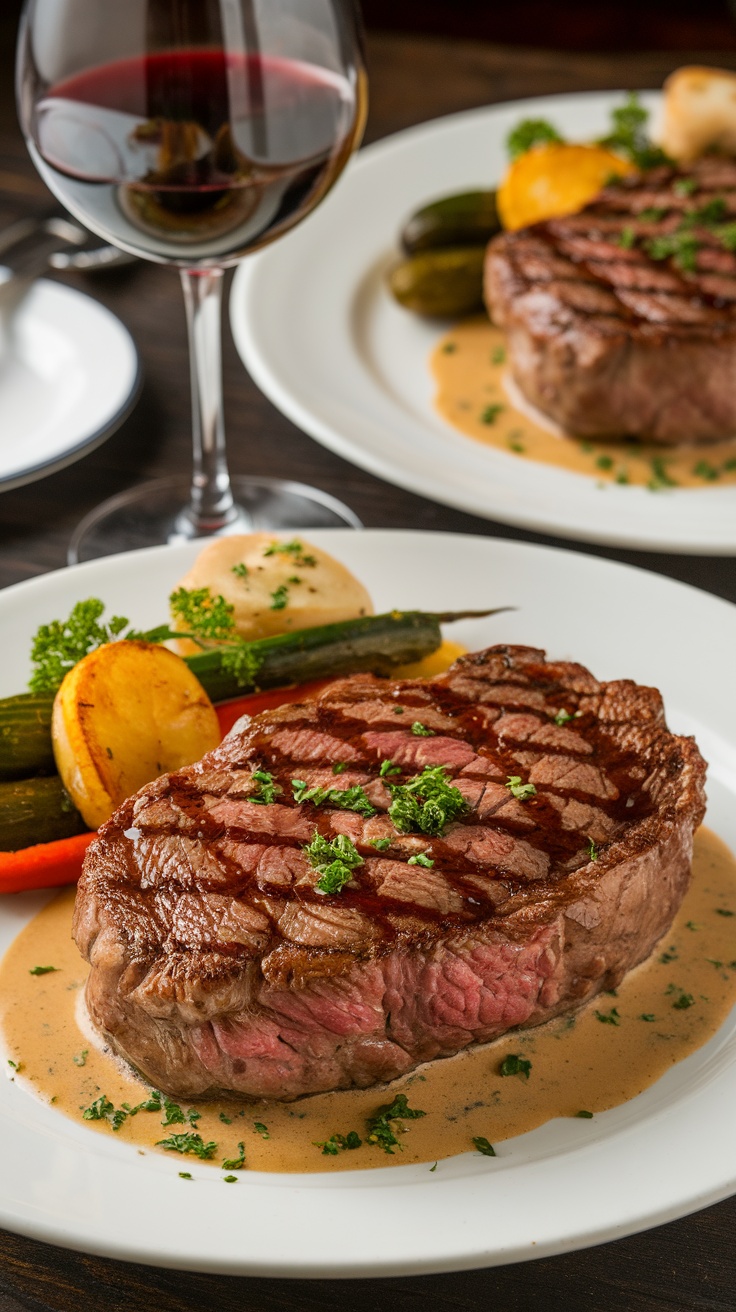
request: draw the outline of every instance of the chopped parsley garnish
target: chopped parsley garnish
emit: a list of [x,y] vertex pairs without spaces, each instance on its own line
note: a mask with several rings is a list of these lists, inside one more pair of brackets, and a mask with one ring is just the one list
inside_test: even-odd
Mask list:
[[75,1065],[79,1067],[83,1067],[85,1066],[88,1054],[88,1050],[83,1050],[78,1054],[74,1055],[72,1059]]
[[613,1007],[610,1011],[606,1013],[596,1010],[594,1012],[595,1017],[602,1023],[618,1026],[620,1023],[620,1017],[617,1008]]
[[624,249],[629,250],[634,247],[636,240],[636,234],[633,226],[627,225],[621,230],[618,240],[618,245]]
[[278,794],[283,794],[283,787],[273,782],[273,775],[268,771],[257,770],[252,773],[252,779],[258,784],[258,789],[249,795],[248,800],[253,803],[267,805],[272,804]]
[[285,584],[281,584],[270,594],[271,598],[271,604],[270,609],[278,611],[284,609],[288,603],[288,586]]
[[703,927],[697,923],[693,921],[688,921],[685,926],[688,930],[693,931],[697,931]]
[[693,467],[693,474],[705,481],[716,481],[720,476],[719,470],[709,462],[705,460],[701,460]]
[[246,1164],[245,1159],[245,1147],[243,1142],[238,1143],[239,1155],[236,1159],[226,1159],[222,1161],[222,1170],[240,1170],[245,1169]]
[[294,539],[286,543],[276,542],[269,545],[263,552],[265,558],[277,555],[286,555],[290,557],[293,564],[299,567],[313,567],[317,565],[317,559],[312,555],[305,552],[303,544],[299,540]]
[[49,973],[58,972],[59,968],[52,966],[43,966],[37,965],[30,969],[29,972],[32,976],[42,976]]
[[554,721],[559,727],[563,726],[574,718],[573,714],[564,709],[559,709],[554,717]]
[[510,159],[514,160],[535,146],[553,143],[563,143],[564,139],[553,125],[546,120],[536,119],[524,119],[507,136],[506,145]]
[[503,346],[499,346],[492,351],[491,360],[492,364],[497,365],[505,363],[506,359],[506,352]]
[[575,1114],[576,1118],[589,1119],[593,1119],[593,1113],[588,1110],[578,1110]]
[[607,472],[613,468],[614,462],[612,457],[604,454],[596,458],[596,467]]
[[237,1177],[233,1175],[228,1175],[223,1177],[223,1182],[228,1183],[237,1183]]
[[186,1180],[192,1180],[192,1175],[188,1172],[178,1172],[179,1178]]
[[420,832],[435,836],[442,835],[446,825],[468,809],[468,805],[458,788],[449,782],[449,776],[443,766],[425,767],[421,773],[402,785],[389,785],[393,800],[388,813],[399,832]]
[[589,840],[588,855],[590,861],[597,861],[599,856],[599,851],[593,839],[589,837],[588,842]]
[[651,463],[652,473],[653,476],[648,485],[649,490],[656,491],[677,486],[676,482],[669,474],[666,468],[664,457],[652,457]]
[[348,766],[347,762],[338,762],[333,764],[332,771],[333,775],[339,775],[343,773],[347,770]]
[[414,721],[411,726],[411,731],[414,736],[419,736],[424,737],[435,736],[435,731],[427,727],[419,721]]
[[697,268],[697,255],[700,243],[695,235],[685,227],[681,227],[674,232],[650,238],[646,243],[647,253],[655,260],[662,260],[672,258],[676,266],[683,272],[695,272]]
[[693,995],[685,992],[680,992],[679,996],[672,1004],[674,1009],[682,1010],[687,1009],[693,1005],[695,1001]]
[[394,1146],[403,1149],[396,1136],[393,1122],[423,1118],[426,1114],[423,1110],[409,1108],[406,1094],[398,1094],[391,1103],[379,1107],[374,1115],[367,1119],[367,1142],[380,1147],[389,1155],[393,1155]]
[[639,212],[638,216],[639,220],[646,222],[659,222],[666,216],[667,210],[663,208],[652,207],[648,207]]
[[655,1014],[651,1013],[643,1013],[639,1015],[639,1020],[650,1023],[656,1020]]
[[733,917],[735,913],[731,909],[717,908],[715,910],[717,914],[723,917]]
[[400,706],[397,706],[392,709],[394,714],[400,715],[404,713],[404,708]]
[[501,1076],[513,1076],[517,1075],[528,1080],[530,1071],[532,1067],[531,1061],[524,1059],[517,1054],[508,1054],[503,1060],[499,1067],[499,1072]]
[[270,1135],[267,1127],[264,1123],[258,1122],[254,1122],[254,1131],[259,1134],[262,1139],[266,1140],[270,1138]]
[[228,1125],[232,1125],[232,1119],[226,1116],[225,1113],[221,1112],[219,1114],[219,1118],[224,1124]]
[[661,953],[659,957],[660,964],[667,964],[678,959],[678,952],[676,946],[671,944],[670,948]]
[[648,111],[644,109],[635,93],[629,93],[624,105],[612,111],[612,128],[610,133],[599,141],[599,144],[627,158],[638,168],[644,170],[649,169],[657,165],[671,162],[665,152],[651,142],[646,129],[649,117]]
[[16,1062],[10,1059],[9,1058],[7,1064],[18,1074],[22,1069],[22,1062]]
[[485,424],[490,425],[495,423],[498,417],[506,407],[500,403],[494,403],[485,407],[480,416],[480,421]]
[[185,1124],[187,1119],[181,1107],[177,1104],[164,1096],[162,1108],[163,1113],[161,1121],[162,1126],[166,1127],[177,1124]]
[[381,763],[379,774],[381,778],[391,775],[397,774],[401,774],[401,767],[394,765],[391,759],[384,759]]
[[486,1138],[482,1136],[476,1136],[472,1138],[472,1142],[477,1151],[484,1156],[495,1157],[496,1153],[494,1148]]
[[243,579],[249,576],[249,570],[245,563],[241,562],[231,567],[231,572],[237,577]]
[[347,789],[324,788],[317,786],[311,787],[303,780],[293,779],[291,783],[294,800],[298,803],[311,802],[316,806],[326,803],[340,809],[355,811],[366,818],[370,818],[376,814],[376,809],[372,804],[364,790],[359,784]]
[[213,1141],[205,1143],[200,1133],[190,1133],[175,1134],[166,1139],[157,1142],[157,1146],[160,1146],[169,1151],[174,1151],[183,1155],[193,1155],[203,1160],[209,1160],[216,1154],[217,1144]]
[[316,888],[319,892],[329,895],[341,892],[343,887],[352,880],[354,869],[363,864],[363,860],[351,840],[345,834],[339,834],[331,843],[316,831],[311,841],[304,849],[307,858],[320,875]]
[[516,799],[523,801],[535,795],[537,791],[535,786],[531,783],[523,783],[520,776],[509,776],[505,784],[505,786]]
[[346,1135],[338,1134],[334,1134],[326,1141],[314,1143],[316,1146],[322,1149],[322,1155],[333,1156],[337,1156],[341,1151],[354,1150],[361,1147],[362,1141],[356,1131],[351,1131]]
[[83,1119],[88,1121],[107,1120],[115,1111],[114,1104],[104,1095],[102,1095],[82,1112]]
[[407,862],[408,865],[415,865],[423,867],[430,868],[434,866],[434,860],[422,853],[418,853],[410,857]]
[[689,197],[697,190],[698,184],[694,178],[688,176],[676,180],[673,184],[673,190],[679,197]]
[[386,851],[391,845],[391,838],[378,838],[380,839],[370,840],[369,845],[380,851]]
[[207,587],[190,590],[181,587],[169,596],[169,605],[174,616],[185,625],[191,634],[212,641],[219,641],[233,636],[235,630],[234,607],[220,595],[215,598]]

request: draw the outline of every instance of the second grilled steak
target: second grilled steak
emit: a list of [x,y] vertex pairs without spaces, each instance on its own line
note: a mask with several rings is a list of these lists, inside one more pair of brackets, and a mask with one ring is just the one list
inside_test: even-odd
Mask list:
[[493,321],[507,330],[509,363],[514,377],[527,399],[574,436],[611,439],[633,437],[662,444],[698,443],[736,435],[736,232],[726,226],[736,220],[736,162],[709,158],[695,163],[686,176],[666,167],[613,184],[580,213],[501,235],[489,245],[485,281],[486,302]]
[[[387,681],[364,675],[336,682],[314,700],[264,713],[240,725],[201,764],[159,779],[123,805],[89,849],[78,891],[74,933],[91,966],[86,998],[93,1021],[152,1084],[182,1098],[224,1091],[242,1096],[282,1098],[391,1080],[426,1060],[449,1055],[515,1027],[537,1024],[617,985],[627,970],[645,958],[671,923],[688,883],[693,831],[702,818],[704,764],[693,741],[668,733],[658,692],[626,681],[602,684],[580,665],[547,662],[540,650],[500,646],[462,659],[434,680]],[[350,854],[349,883],[327,892],[329,852],[315,868],[314,849],[323,841]],[[454,800],[449,812],[426,809],[427,772],[440,770]]]

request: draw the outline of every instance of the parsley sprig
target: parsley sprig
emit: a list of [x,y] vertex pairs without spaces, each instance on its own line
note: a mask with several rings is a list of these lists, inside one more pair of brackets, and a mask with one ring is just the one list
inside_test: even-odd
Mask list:
[[623,106],[614,109],[611,115],[612,123],[611,132],[600,140],[599,144],[627,158],[639,169],[651,169],[657,165],[671,163],[670,159],[662,149],[651,142],[647,130],[649,113],[641,104],[637,95],[632,92],[628,96]]
[[535,146],[553,143],[563,143],[564,139],[553,125],[546,120],[538,119],[524,119],[508,134],[506,144],[510,159],[514,160]]
[[468,804],[459,789],[450,783],[450,777],[443,766],[427,767],[418,775],[401,785],[388,784],[393,799],[388,814],[399,832],[419,832],[434,836],[441,836],[447,824],[468,810]]
[[403,1149],[396,1135],[396,1129],[403,1130],[402,1121],[422,1118],[427,1114],[422,1110],[409,1107],[406,1094],[397,1094],[392,1103],[379,1107],[374,1115],[369,1118],[367,1124],[367,1142],[380,1147],[389,1155],[394,1155],[394,1148]]

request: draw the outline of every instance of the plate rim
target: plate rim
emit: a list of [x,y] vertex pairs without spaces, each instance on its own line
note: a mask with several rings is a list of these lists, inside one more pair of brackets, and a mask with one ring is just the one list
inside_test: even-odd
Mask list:
[[[629,505],[622,504],[616,524],[598,525],[592,505],[586,523],[570,523],[567,517],[533,505],[524,507],[524,493],[514,485],[509,505],[497,497],[490,511],[484,506],[493,480],[492,468],[482,485],[484,496],[449,482],[440,491],[438,476],[424,473],[420,460],[410,467],[408,461],[394,463],[385,453],[373,449],[368,432],[355,438],[333,413],[322,413],[289,384],[294,365],[276,356],[258,326],[258,306],[268,289],[270,262],[279,256],[269,247],[239,264],[232,286],[229,303],[231,331],[242,363],[255,383],[278,409],[301,430],[350,463],[387,482],[428,499],[478,517],[575,542],[591,543],[655,553],[665,551],[685,555],[736,555],[736,534],[707,537],[702,529],[703,516],[684,538],[681,531],[641,515],[633,530],[628,527]],[[366,146],[350,162],[336,191],[350,186],[351,178],[440,133],[453,134],[468,125],[489,121],[489,127],[507,112],[554,115],[555,108],[614,103],[627,93],[623,90],[590,90],[508,100],[440,116],[395,132]],[[679,490],[681,496],[736,496],[736,487]],[[360,263],[351,286],[351,309],[371,270]],[[655,111],[662,91],[649,89],[637,92],[650,109]],[[471,444],[473,440],[447,424],[446,435]],[[291,234],[285,241],[306,241],[308,226]],[[376,383],[372,395],[385,399],[390,390]],[[354,349],[350,358],[359,362],[363,373],[370,372]],[[613,489],[636,495],[646,489]],[[412,416],[412,423],[421,428],[421,416]]]
[[[113,1234],[103,1239],[95,1236],[82,1240],[59,1220],[55,1223],[26,1216],[21,1224],[7,1210],[5,1199],[0,1204],[0,1223],[18,1233],[67,1248],[158,1267],[282,1278],[356,1278],[426,1274],[475,1269],[569,1252],[630,1235],[685,1215],[730,1196],[736,1186],[736,1176],[713,1186],[696,1190],[684,1204],[667,1198],[657,1210],[632,1215],[626,1220],[589,1225],[586,1234],[577,1229],[574,1235],[508,1247],[502,1250],[419,1258],[354,1261],[349,1255],[342,1266],[339,1253],[326,1260],[321,1255],[309,1261],[293,1259],[287,1263],[259,1262],[236,1252],[210,1259],[196,1250],[190,1254],[141,1248],[139,1241]],[[573,558],[588,570],[604,574],[647,576],[657,590],[661,586],[674,599],[685,592],[702,598],[732,624],[736,624],[736,607],[725,599],[646,568],[568,550],[562,547],[470,534],[404,529],[375,529],[357,534],[340,529],[320,531],[319,536],[329,549],[329,539],[369,543],[373,539],[383,539],[388,547],[397,539],[433,540],[445,549],[451,541],[467,544],[469,549],[500,556],[508,552],[528,562],[536,557]],[[84,578],[93,572],[123,576],[142,573],[137,567],[142,558],[173,559],[183,563],[185,556],[200,548],[198,543],[131,552],[23,581],[0,592],[0,617],[8,600],[14,610],[26,594],[52,594],[58,576]],[[251,1173],[254,1190],[270,1182],[274,1195],[284,1188],[329,1189],[337,1196],[346,1195],[356,1180],[381,1186],[381,1178],[416,1189],[425,1182],[403,1179],[403,1172],[415,1169],[398,1167],[328,1176],[274,1177],[264,1173]],[[477,1181],[488,1168],[481,1163],[479,1171],[455,1178],[432,1177],[447,1198],[460,1189],[479,1192]],[[83,1144],[95,1158],[106,1151],[124,1161],[126,1154],[116,1152],[129,1146],[94,1137],[82,1127],[76,1127],[84,1136]],[[563,1176],[573,1158],[594,1152],[595,1144],[585,1144],[571,1151],[561,1150],[556,1160]],[[506,1168],[512,1175],[527,1176],[539,1163],[521,1161]],[[647,1116],[634,1121],[633,1131],[639,1134],[651,1119]],[[157,1155],[158,1173],[169,1163]],[[54,1125],[59,1124],[58,1114],[48,1109]],[[654,1116],[666,1114],[667,1108],[655,1109]],[[216,1178],[214,1171],[208,1185],[214,1189]],[[547,1165],[555,1170],[554,1155]],[[686,1093],[685,1101],[695,1095]]]
[[130,385],[123,399],[103,423],[89,431],[61,453],[38,464],[32,464],[12,474],[0,477],[0,494],[32,483],[66,468],[97,448],[121,426],[137,404],[143,387],[144,373],[141,357],[131,332],[119,317],[102,302],[90,294],[55,279],[41,278],[34,283],[33,290],[40,289],[45,296],[50,288],[64,296],[88,303],[84,308],[92,318],[96,314],[103,318],[118,332],[121,343],[129,350],[133,367]]

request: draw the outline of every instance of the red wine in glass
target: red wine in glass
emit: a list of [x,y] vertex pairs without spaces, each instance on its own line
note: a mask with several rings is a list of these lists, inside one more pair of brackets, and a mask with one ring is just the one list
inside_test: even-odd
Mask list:
[[352,513],[324,493],[272,480],[241,481],[235,503],[226,464],[221,400],[219,324],[222,270],[280,236],[309,214],[339,177],[363,130],[366,94],[355,10],[350,0],[283,0],[270,8],[259,0],[128,0],[116,17],[104,0],[54,0],[77,24],[59,21],[53,44],[39,17],[49,12],[44,0],[27,0],[21,27],[18,64],[19,110],[34,163],[49,187],[72,214],[104,239],[140,257],[180,267],[189,321],[194,408],[194,476],[189,506],[173,504],[184,492],[153,485],[127,493],[91,513],[81,528],[87,546],[74,545],[72,559],[88,558],[120,548],[121,536],[133,546],[254,527],[305,527],[316,524],[358,523]]

